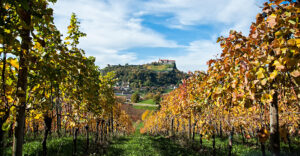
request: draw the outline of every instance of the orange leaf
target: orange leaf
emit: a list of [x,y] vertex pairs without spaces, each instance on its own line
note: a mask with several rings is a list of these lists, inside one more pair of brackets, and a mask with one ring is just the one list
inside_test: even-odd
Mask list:
[[272,14],[268,17],[267,21],[270,27],[273,28],[275,28],[273,27],[277,24],[276,19],[276,14]]
[[298,70],[294,70],[296,71],[291,72],[291,75],[294,77],[299,77],[300,75],[300,71]]

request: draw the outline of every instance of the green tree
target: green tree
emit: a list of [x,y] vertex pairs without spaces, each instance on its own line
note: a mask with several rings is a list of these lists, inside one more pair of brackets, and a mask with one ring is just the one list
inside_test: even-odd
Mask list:
[[158,92],[157,94],[153,96],[153,102],[154,100],[155,104],[159,105],[158,106],[159,111],[161,107],[160,101],[161,103],[161,94]]
[[[27,91],[28,71],[30,71],[29,66],[33,62],[32,57],[39,52],[32,51],[32,40],[31,36],[34,37],[33,33],[40,23],[43,23],[47,28],[51,22],[53,18],[52,9],[48,8],[48,2],[55,2],[55,0],[44,0],[38,1],[24,0],[21,1],[0,1],[1,9],[4,5],[5,8],[9,8],[14,15],[12,20],[17,22],[14,23],[18,26],[16,32],[15,30],[18,39],[21,44],[20,48],[15,52],[15,56],[19,57],[19,66],[17,86],[16,96],[18,100],[18,103],[16,107],[16,121],[14,130],[15,130],[13,141],[13,155],[21,156],[22,155],[24,135],[25,119],[25,115],[27,104]],[[1,15],[1,19],[5,16]],[[16,43],[11,45],[17,45]],[[1,25],[3,24],[1,21]]]
[[136,93],[132,94],[131,98],[131,102],[136,103],[140,101],[140,94],[138,92],[134,92]]

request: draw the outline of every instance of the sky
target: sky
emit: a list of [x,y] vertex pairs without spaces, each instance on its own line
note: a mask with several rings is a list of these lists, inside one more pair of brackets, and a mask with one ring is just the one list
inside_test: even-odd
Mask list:
[[201,70],[205,71],[207,67],[206,61],[215,58],[221,53],[221,49],[218,43],[216,43],[218,37],[223,36],[228,36],[230,30],[235,30],[248,36],[251,23],[255,21],[256,14],[260,12],[264,0],[58,0],[55,4],[51,6],[54,10],[54,23],[65,36],[70,20],[71,15],[74,11],[80,22],[80,30],[88,35],[80,40],[79,47],[85,50],[87,56],[92,56],[96,57],[96,64],[103,68],[108,65],[127,64],[141,64],[150,63],[159,59],[174,59],[178,69],[186,72],[190,71]]

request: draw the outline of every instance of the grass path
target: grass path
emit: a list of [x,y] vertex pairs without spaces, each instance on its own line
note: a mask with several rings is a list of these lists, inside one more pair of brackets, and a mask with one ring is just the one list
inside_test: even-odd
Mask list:
[[171,140],[170,139],[159,136],[155,136],[143,135],[139,133],[139,129],[142,125],[142,123],[138,124],[140,125],[137,125],[136,133],[129,136],[120,137],[113,140],[110,145],[107,151],[106,155],[113,156],[113,155],[134,156],[157,156],[178,155],[195,155],[192,150],[190,150],[183,148],[176,144]]

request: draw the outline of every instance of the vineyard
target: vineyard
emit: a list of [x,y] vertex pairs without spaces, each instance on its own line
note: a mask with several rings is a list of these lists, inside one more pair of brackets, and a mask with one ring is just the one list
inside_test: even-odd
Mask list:
[[[61,34],[57,29],[53,22],[53,10],[48,7],[48,2],[55,2],[52,0],[47,1],[1,1],[1,46],[0,52],[2,57],[0,65],[1,73],[0,80],[1,91],[0,120],[0,155],[22,155],[23,150],[24,136],[29,137],[31,136],[36,139],[42,135],[42,149],[40,155],[47,155],[47,139],[53,131],[58,138],[68,135],[73,137],[73,141],[74,145],[70,154],[76,155],[77,151],[77,135],[86,135],[86,148],[83,148],[88,152],[89,144],[105,141],[108,137],[115,133],[129,133],[133,130],[132,123],[128,115],[120,109],[121,106],[114,96],[113,87],[115,80],[113,72],[102,75],[99,69],[95,64],[95,57],[86,57],[84,50],[78,48],[79,38],[86,35],[79,31],[79,23],[75,14],[72,14],[66,38],[62,38]],[[4,142],[9,145],[12,137],[12,150],[5,150]],[[95,134],[94,140],[90,140],[90,133]]]
[[[256,21],[250,26],[250,34],[246,36],[239,32],[231,31],[228,37],[219,37],[218,42],[222,49],[221,55],[207,62],[208,71],[197,71],[189,73],[189,78],[183,80],[179,87],[164,95],[158,108],[154,107],[150,110],[140,110],[130,107],[115,96],[113,87],[118,80],[113,72],[108,72],[104,74],[96,64],[96,57],[87,57],[84,50],[79,47],[79,39],[87,35],[80,30],[80,23],[74,12],[71,16],[66,36],[63,36],[54,23],[53,9],[48,6],[57,0],[24,0],[20,1],[0,0],[0,45],[0,75],[0,155],[11,155],[15,156],[34,155],[141,155],[246,155],[242,148],[258,150],[260,155],[297,155],[300,150],[300,67],[300,33],[299,26],[300,4],[298,0],[272,0],[263,4],[262,12],[256,16]],[[120,153],[121,148],[132,151]],[[236,147],[241,144],[241,151],[237,152]]]
[[[265,3],[262,12],[256,16],[256,22],[251,25],[249,37],[235,31],[231,31],[228,37],[219,37],[218,40],[222,49],[221,56],[208,62],[208,68],[207,72],[198,72],[190,73],[191,76],[187,79],[182,81],[182,85],[163,98],[160,111],[148,116],[145,122],[145,126],[141,130],[142,133],[146,133],[154,135],[165,135],[173,137],[186,137],[191,140],[195,138],[196,134],[200,136],[200,144],[202,144],[202,139],[212,140],[212,155],[216,155],[216,137],[228,137],[228,147],[224,147],[224,150],[228,151],[228,155],[232,155],[232,149],[235,145],[234,134],[242,137],[242,145],[252,138],[256,138],[261,147],[261,151],[262,155],[266,155],[267,148],[274,155],[279,155],[281,147],[283,142],[289,146],[289,150],[293,149],[292,141],[294,137],[299,138],[300,105],[299,101],[300,95],[299,89],[300,77],[300,55],[299,50],[300,46],[299,15],[300,11],[299,2],[288,2],[281,4],[282,0],[270,1],[274,3]],[[299,141],[297,145],[299,149]]]

